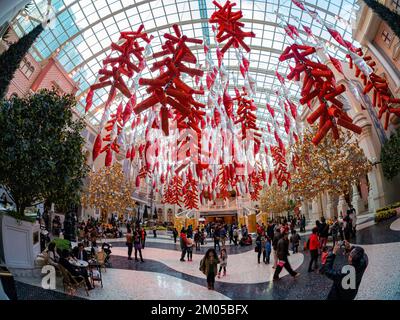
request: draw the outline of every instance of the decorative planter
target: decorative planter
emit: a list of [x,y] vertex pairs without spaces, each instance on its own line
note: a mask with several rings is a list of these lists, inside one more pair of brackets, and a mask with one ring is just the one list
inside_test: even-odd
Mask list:
[[3,213],[0,217],[1,221],[2,247],[3,256],[7,267],[14,268],[23,268],[25,269],[34,268],[34,261],[36,257],[40,252],[40,227],[37,222],[33,223],[16,219]]

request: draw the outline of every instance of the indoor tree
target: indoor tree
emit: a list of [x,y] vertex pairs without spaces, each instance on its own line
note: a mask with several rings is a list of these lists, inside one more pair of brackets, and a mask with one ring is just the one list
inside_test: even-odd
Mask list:
[[397,129],[396,133],[393,134],[390,139],[386,141],[382,148],[381,153],[381,157],[382,167],[384,175],[387,179],[391,180],[400,173],[400,152],[399,154],[400,147],[400,129]]
[[81,135],[86,123],[81,119],[73,119],[73,110],[76,105],[76,99],[71,95],[61,95],[55,90],[49,90],[45,89],[26,97],[15,97],[0,102],[0,144],[2,152],[0,154],[0,183],[5,189],[16,204],[17,214],[23,216],[25,208],[42,202],[46,200],[66,205],[75,205],[79,203],[80,193],[87,171],[86,158],[83,152],[85,141]]
[[292,175],[291,182],[291,188],[295,196],[299,196],[305,199],[312,199],[320,193],[328,191],[333,194],[346,194],[350,189],[352,184],[357,182],[371,170],[371,165],[349,131],[340,129],[339,138],[335,140],[330,132],[325,139],[316,146],[312,143],[312,139],[318,129],[314,127],[306,129],[301,140],[295,144],[292,151],[297,164],[295,171]]
[[0,99],[5,98],[9,85],[20,65],[22,60],[28,52],[32,45],[40,34],[44,29],[42,24],[40,22],[35,28],[25,35],[15,43],[11,44],[9,48],[4,52],[0,56]]
[[111,166],[107,167],[103,167],[97,171],[94,171],[89,174],[89,182],[85,191],[82,195],[82,203],[84,207],[97,208],[101,210],[101,216],[102,222],[106,220],[108,214],[113,213],[124,214],[126,211],[135,207],[136,203],[132,197],[133,190],[133,186],[125,177],[120,163],[116,162]]

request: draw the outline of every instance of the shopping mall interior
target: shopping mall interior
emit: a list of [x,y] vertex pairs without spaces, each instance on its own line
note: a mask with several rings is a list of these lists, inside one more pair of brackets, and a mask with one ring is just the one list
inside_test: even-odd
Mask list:
[[[331,300],[400,300],[400,290],[400,71],[400,0],[1,0],[0,5],[0,227],[0,299],[9,300]],[[349,276],[349,286],[342,285]]]

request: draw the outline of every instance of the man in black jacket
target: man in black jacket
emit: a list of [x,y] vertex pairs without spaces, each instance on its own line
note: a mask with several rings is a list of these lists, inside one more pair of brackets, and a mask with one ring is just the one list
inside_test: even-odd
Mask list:
[[278,241],[277,246],[277,254],[279,261],[274,273],[273,280],[279,280],[279,275],[283,267],[287,270],[290,275],[294,277],[298,277],[301,273],[296,272],[292,269],[290,264],[288,260],[289,252],[289,244],[288,233],[284,233],[282,238]]
[[[345,249],[348,253],[348,262],[350,266],[354,267],[355,273],[355,287],[352,288],[345,277],[351,277],[351,273],[344,272],[341,270],[336,270],[333,268],[335,259],[340,247],[339,243],[334,247],[331,254],[327,257],[325,268],[325,274],[329,279],[333,280],[333,284],[327,298],[329,300],[353,300],[356,296],[364,273],[368,265],[368,258],[364,251],[364,249],[360,247],[351,247],[349,243],[345,240]],[[351,279],[349,279],[351,284]]]

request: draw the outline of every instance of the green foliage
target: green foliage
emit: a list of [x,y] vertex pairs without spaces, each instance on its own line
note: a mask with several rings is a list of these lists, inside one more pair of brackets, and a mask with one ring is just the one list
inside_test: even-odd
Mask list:
[[42,24],[39,24],[30,32],[24,36],[17,42],[13,44],[4,52],[0,56],[0,99],[3,99],[5,97],[10,83],[13,78],[16,71],[19,67],[21,62],[36,39],[43,30]]
[[25,208],[46,200],[64,206],[80,203],[80,191],[88,170],[82,148],[85,142],[80,133],[86,125],[82,119],[74,120],[72,111],[76,104],[75,98],[71,95],[60,96],[55,90],[43,90],[25,98],[15,97],[0,102],[0,184],[4,186],[16,204],[17,210],[22,215]]
[[57,238],[55,238],[51,241],[54,243],[55,243],[57,249],[61,251],[63,251],[65,249],[70,250],[71,246],[71,242],[69,240]]
[[375,13],[379,15],[381,19],[385,21],[396,35],[400,40],[400,15],[393,11],[389,9],[389,8],[375,0],[363,0]]
[[391,136],[389,140],[385,142],[382,148],[381,153],[381,157],[382,167],[384,175],[387,179],[391,180],[400,173],[400,129],[397,129],[397,132]]
[[25,221],[33,223],[36,221],[36,217],[24,216],[26,215],[16,212],[18,211],[10,210],[2,210],[1,213],[3,213],[12,217],[16,219],[17,220]]
[[397,215],[397,211],[394,209],[390,209],[385,211],[376,212],[375,217],[375,222],[378,222],[389,219]]

